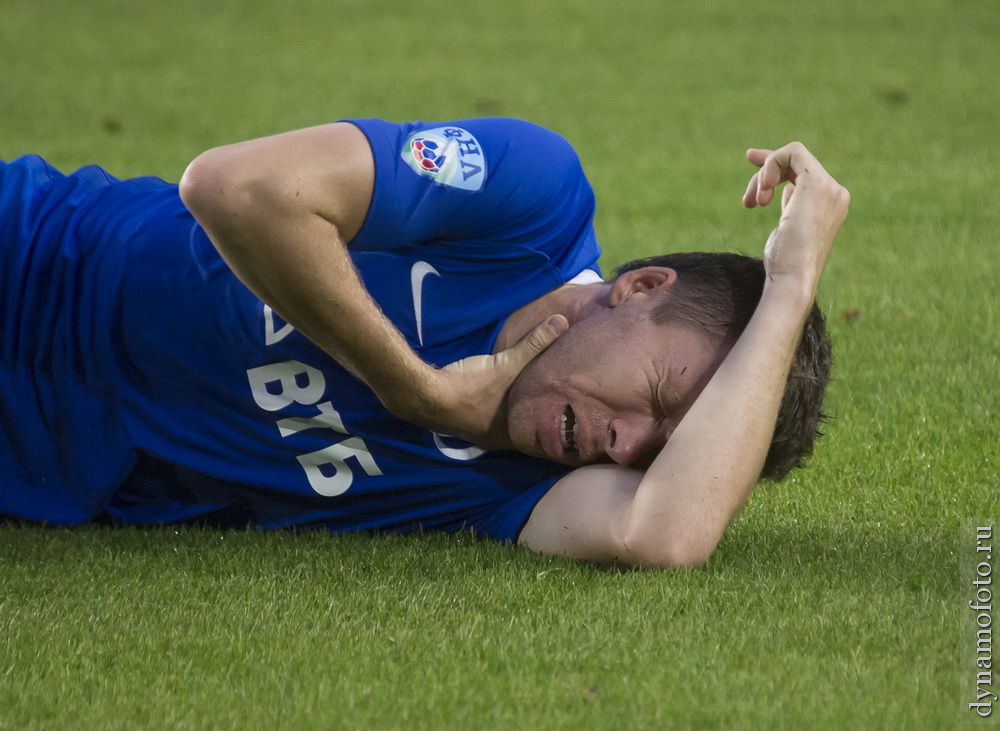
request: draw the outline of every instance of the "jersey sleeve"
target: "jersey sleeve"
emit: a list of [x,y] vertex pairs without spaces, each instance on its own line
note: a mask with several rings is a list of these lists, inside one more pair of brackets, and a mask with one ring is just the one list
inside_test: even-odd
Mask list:
[[551,263],[572,277],[588,268],[595,269],[600,252],[593,229],[595,197],[575,151],[563,137],[534,123],[508,118],[486,118],[444,122],[415,122],[400,124],[373,119],[349,120],[363,131],[372,147],[375,163],[375,185],[371,205],[363,227],[349,245],[355,251],[407,252],[427,242],[452,242],[465,246],[527,248],[545,255]]
[[470,522],[469,526],[477,535],[488,536],[502,543],[516,543],[521,531],[527,522],[537,504],[549,489],[560,479],[566,475],[562,473],[545,479],[488,512],[484,511],[476,520]]

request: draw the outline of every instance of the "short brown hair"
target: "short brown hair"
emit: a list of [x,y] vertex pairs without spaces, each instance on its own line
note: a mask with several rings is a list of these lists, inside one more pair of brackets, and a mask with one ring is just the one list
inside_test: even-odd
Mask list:
[[[669,254],[631,261],[620,266],[615,273],[616,277],[628,271],[650,266],[667,267],[675,270],[678,276],[667,301],[653,313],[653,321],[662,324],[679,322],[699,327],[721,343],[734,344],[747,325],[761,298],[765,279],[765,270],[761,259],[732,253],[706,252]],[[785,388],[770,447],[761,475],[762,479],[781,481],[794,469],[803,466],[812,453],[815,439],[822,434],[820,427],[829,418],[822,409],[825,392],[830,379],[832,354],[824,316],[815,301],[805,324]]]

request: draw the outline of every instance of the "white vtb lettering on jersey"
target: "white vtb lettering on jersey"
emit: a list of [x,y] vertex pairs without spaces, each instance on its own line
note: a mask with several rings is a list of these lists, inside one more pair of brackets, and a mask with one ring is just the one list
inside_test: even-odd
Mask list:
[[329,429],[348,438],[311,453],[297,456],[312,489],[320,495],[329,496],[339,495],[350,489],[355,474],[347,460],[353,458],[368,476],[379,476],[383,474],[362,439],[348,435],[340,415],[329,401],[319,402],[326,390],[325,379],[321,371],[297,361],[286,361],[249,369],[247,373],[253,397],[259,407],[270,412],[279,411],[296,403],[309,406],[316,405],[318,414],[307,417],[289,417],[280,419],[275,423],[282,438],[310,429]]
[[[329,401],[318,403],[327,389],[322,371],[297,361],[287,361],[247,370],[253,397],[258,406],[267,411],[278,411],[293,404],[315,405],[320,413],[311,417],[292,417],[278,420],[277,426],[283,438],[307,429],[328,428],[349,438],[318,451],[297,457],[313,490],[323,496],[337,496],[348,490],[355,475],[346,460],[353,457],[368,476],[383,475],[363,440],[349,435],[339,414]],[[411,269],[411,287],[418,340],[423,346],[422,315],[422,291],[424,278],[430,274],[441,276],[434,266],[424,261],[417,261]],[[283,323],[270,306],[263,304],[265,346],[277,344],[295,330],[289,323]],[[486,452],[477,446],[451,447],[442,440],[445,435],[432,432],[433,444],[443,456],[456,461],[468,461],[476,459]]]

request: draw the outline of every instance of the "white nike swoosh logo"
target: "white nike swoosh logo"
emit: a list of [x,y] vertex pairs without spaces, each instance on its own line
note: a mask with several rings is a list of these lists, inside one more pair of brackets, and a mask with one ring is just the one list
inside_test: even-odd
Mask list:
[[437,270],[430,264],[424,261],[417,261],[411,269],[411,285],[417,334],[420,345],[423,345],[422,326],[422,284],[425,277],[429,274],[440,276]]
[[447,435],[441,435],[433,431],[432,433],[434,444],[443,455],[451,459],[465,461],[473,460],[484,454],[486,451],[473,445],[464,448],[450,447],[444,442],[442,437]]

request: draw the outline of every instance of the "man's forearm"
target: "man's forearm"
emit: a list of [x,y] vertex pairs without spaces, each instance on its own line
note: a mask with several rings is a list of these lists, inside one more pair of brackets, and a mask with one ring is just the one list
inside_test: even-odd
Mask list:
[[[384,402],[398,396],[425,393],[423,380],[431,368],[418,358],[398,331],[373,302],[356,273],[337,225],[312,207],[308,196],[299,195],[288,187],[299,182],[266,175],[252,176],[202,157],[190,166],[181,182],[181,196],[230,267],[247,286],[311,340],[367,383]],[[390,409],[406,411],[405,404],[387,403]]]
[[786,281],[768,281],[760,303],[746,329],[646,473],[628,510],[622,516],[622,544],[642,562],[660,565],[691,565],[703,562],[713,550],[725,530],[749,496],[756,483],[767,454],[788,375],[804,322],[813,302],[813,288]]
[[749,183],[743,202],[749,207],[770,203],[777,185],[788,183],[782,195],[782,217],[763,250],[766,278],[762,297],[746,329],[641,481],[633,501],[621,515],[619,530],[628,553],[635,553],[630,562],[663,565],[692,565],[705,561],[753,489],[766,458],[789,371],[831,247],[848,210],[850,196],[801,143],[791,143],[775,151],[748,150],[748,160],[760,167]]

